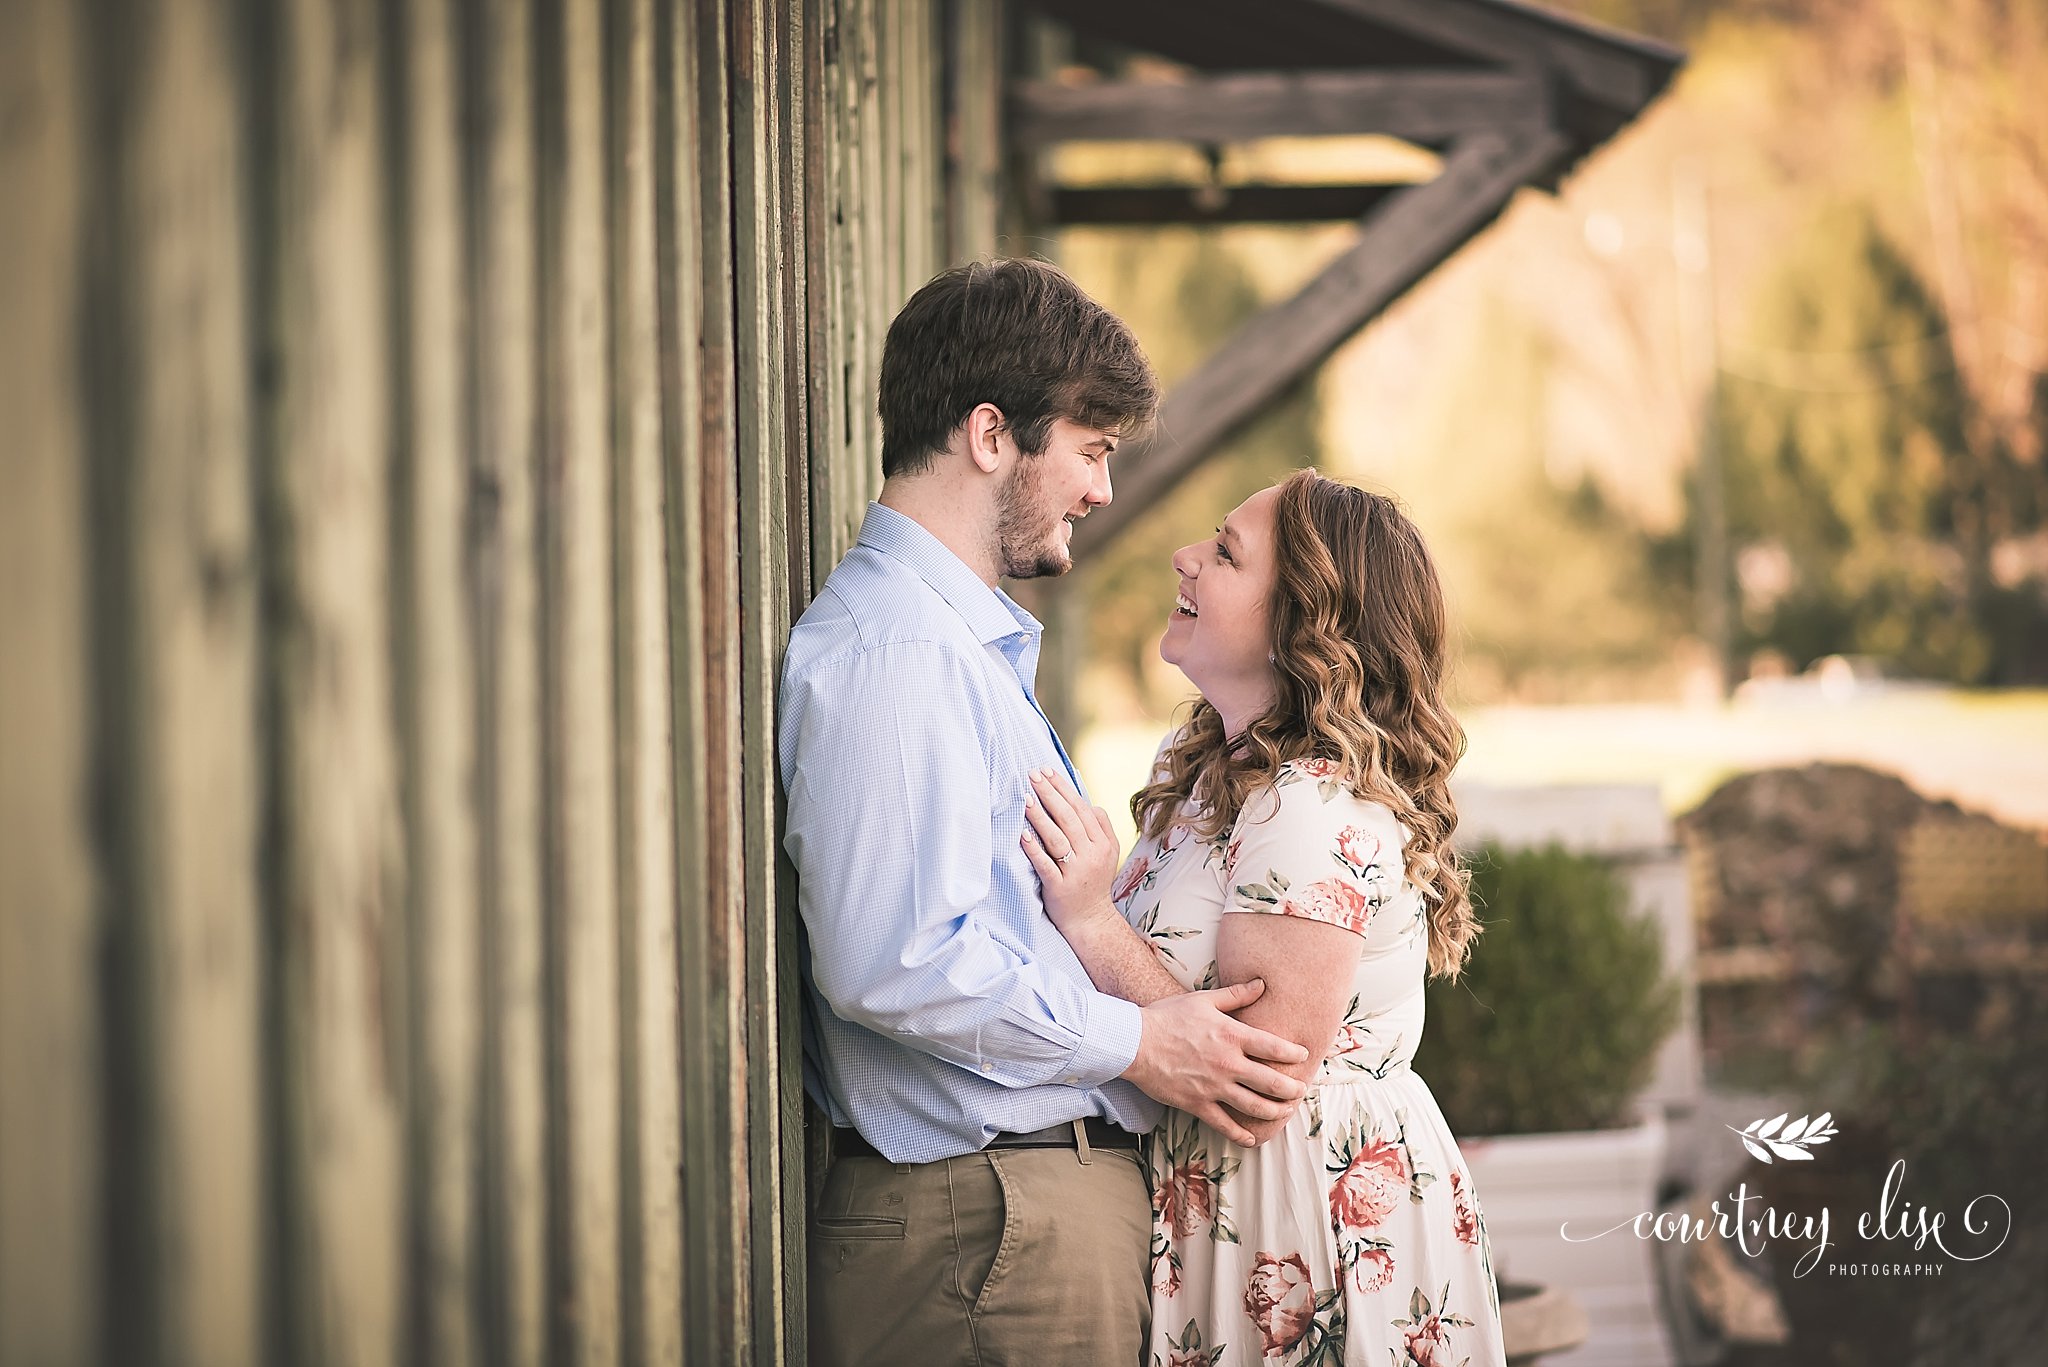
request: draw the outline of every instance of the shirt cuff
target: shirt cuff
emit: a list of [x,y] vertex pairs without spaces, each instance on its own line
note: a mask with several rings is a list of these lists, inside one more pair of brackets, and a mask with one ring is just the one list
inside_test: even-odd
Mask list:
[[1103,994],[1096,994],[1082,1039],[1069,1060],[1067,1083],[1089,1089],[1093,1089],[1125,1073],[1136,1059],[1142,1029],[1142,1010],[1133,1003]]

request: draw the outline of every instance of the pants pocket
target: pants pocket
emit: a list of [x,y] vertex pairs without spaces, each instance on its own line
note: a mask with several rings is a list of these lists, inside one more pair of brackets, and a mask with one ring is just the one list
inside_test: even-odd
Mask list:
[[970,1313],[978,1310],[993,1284],[1007,1244],[1009,1225],[1009,1203],[998,1165],[987,1155],[975,1154],[948,1161],[948,1183],[956,1257],[954,1270],[956,1291],[963,1307]]
[[907,1237],[906,1198],[892,1166],[879,1160],[855,1157],[836,1161],[828,1171],[823,1197],[810,1221],[811,1238],[827,1240],[903,1240]]
[[977,1258],[973,1280],[963,1280],[963,1294],[970,1301],[974,1315],[983,1313],[1014,1260],[1017,1226],[1013,1191],[998,1156],[986,1153],[977,1173],[984,1194],[978,1204],[978,1219],[974,1221],[977,1237],[970,1243],[963,1228],[962,1247],[963,1264],[970,1255]]
[[907,1222],[901,1218],[848,1216],[813,1218],[812,1230],[815,1237],[836,1240],[860,1239],[875,1240],[903,1240],[906,1236]]

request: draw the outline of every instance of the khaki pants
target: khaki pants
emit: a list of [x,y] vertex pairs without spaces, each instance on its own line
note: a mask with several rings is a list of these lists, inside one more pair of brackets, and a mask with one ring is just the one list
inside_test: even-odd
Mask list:
[[1149,1328],[1150,1202],[1140,1155],[1131,1150],[1003,1149],[913,1166],[860,1155],[834,1160],[809,1230],[809,1360],[813,1367],[912,1367],[971,1364],[975,1367],[1139,1367]]

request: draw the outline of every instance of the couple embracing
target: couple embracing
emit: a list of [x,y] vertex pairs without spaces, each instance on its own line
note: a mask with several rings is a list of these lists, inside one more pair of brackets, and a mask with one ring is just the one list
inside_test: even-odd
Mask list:
[[810,1360],[816,1364],[1346,1364],[1497,1367],[1505,1360],[1489,1245],[1469,1177],[1430,1090],[1408,1067],[1422,1032],[1424,977],[1455,974],[1477,928],[1450,841],[1456,817],[1447,784],[1464,739],[1442,698],[1446,613],[1423,540],[1390,499],[1304,471],[1251,497],[1161,568],[1162,653],[1201,694],[1130,804],[1141,837],[1126,859],[1033,693],[1042,628],[998,584],[1068,571],[1073,523],[1109,501],[1116,448],[1154,418],[1157,381],[1128,329],[1049,264],[1010,259],[953,269],[919,289],[888,330],[879,385],[885,484],[857,539],[791,635],[783,677],[779,759],[807,942],[806,1088],[832,1121],[832,1160],[809,1232]]

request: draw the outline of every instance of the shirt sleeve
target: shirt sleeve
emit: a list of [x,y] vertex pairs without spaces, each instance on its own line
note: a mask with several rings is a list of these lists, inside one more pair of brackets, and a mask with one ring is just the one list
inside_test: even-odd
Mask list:
[[872,647],[815,668],[785,689],[782,734],[787,802],[785,845],[798,874],[799,905],[810,940],[812,979],[822,997],[840,1017],[1012,1088],[1056,1083],[1092,1088],[1121,1075],[1136,1057],[1142,1017],[1136,1005],[1096,992],[1082,974],[1025,957],[998,928],[999,910],[991,906],[993,835],[988,756],[977,724],[979,681],[953,651],[938,643],[910,641]]
[[1399,893],[1405,877],[1400,824],[1385,806],[1355,797],[1348,788],[1321,772],[1312,760],[1308,768],[1287,767],[1276,784],[1248,800],[1233,831],[1225,854],[1226,910],[1292,916],[1325,922],[1366,936],[1376,912]]

